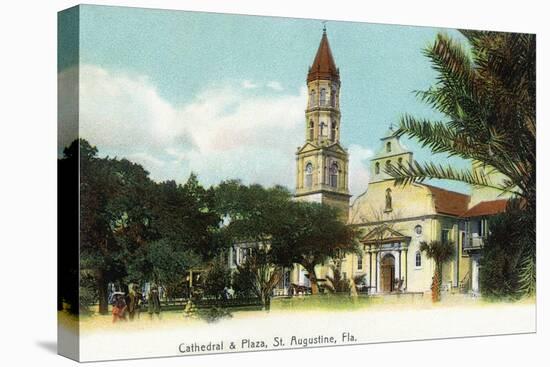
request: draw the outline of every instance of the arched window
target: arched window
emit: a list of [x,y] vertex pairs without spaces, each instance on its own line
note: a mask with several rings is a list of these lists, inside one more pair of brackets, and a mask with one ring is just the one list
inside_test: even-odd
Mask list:
[[338,170],[339,172],[338,166],[336,162],[335,162],[331,165],[330,170],[330,186],[335,187],[335,189],[338,185]]
[[309,126],[309,139],[310,141],[314,140],[314,122],[312,121],[310,121]]
[[320,105],[323,106],[325,105],[326,101],[326,89],[324,88],[322,88],[320,92]]
[[311,188],[313,180],[312,179],[313,171],[313,167],[311,163],[307,163],[305,169],[305,184],[306,188]]
[[387,142],[386,145],[386,150],[387,152],[391,152],[392,147],[391,146],[391,142]]
[[392,211],[392,193],[390,188],[387,188],[386,190],[385,203],[385,212]]
[[333,142],[336,141],[336,123],[337,122],[333,121],[331,127],[331,139]]
[[326,135],[326,128],[325,128],[326,126],[324,122],[321,122],[319,126],[320,126],[319,134],[321,137]]
[[422,266],[422,260],[421,253],[420,251],[416,251],[415,256],[415,267],[417,267],[418,268]]
[[333,88],[331,92],[331,106],[334,107],[335,107],[336,103],[336,93],[337,93],[335,88]]
[[310,93],[310,95],[309,106],[312,107],[315,105],[315,100],[316,94],[314,89],[312,89]]
[[391,165],[391,160],[387,160],[385,164],[385,169],[388,170],[390,169]]
[[398,165],[401,166],[402,166],[403,160],[402,156],[401,158],[400,156],[398,159]]
[[375,174],[379,174],[380,172],[380,164],[381,163],[377,162],[375,164]]

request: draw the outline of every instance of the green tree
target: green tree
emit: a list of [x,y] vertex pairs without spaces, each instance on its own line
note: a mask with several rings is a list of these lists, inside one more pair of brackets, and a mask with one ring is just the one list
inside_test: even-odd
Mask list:
[[153,234],[153,238],[136,250],[129,262],[129,270],[128,282],[134,282],[153,281],[164,286],[169,297],[176,297],[181,295],[185,274],[191,269],[209,261],[224,245],[219,225],[221,220],[220,216],[212,209],[213,203],[213,193],[203,188],[199,183],[196,175],[191,174],[185,184],[178,184],[174,181],[167,181],[155,184],[153,194],[154,200],[151,204],[150,227]]
[[520,260],[529,257],[522,256],[522,252],[530,248],[523,243],[526,238],[521,227],[517,225],[523,218],[523,212],[512,206],[505,212],[489,219],[489,233],[482,249],[482,265],[480,268],[480,290],[484,296],[500,298],[515,297],[522,294],[517,292],[522,279],[520,271],[521,267]]
[[107,313],[107,283],[122,280],[126,275],[128,261],[137,248],[148,241],[151,236],[150,227],[150,205],[152,182],[148,177],[148,173],[141,166],[124,159],[101,158],[97,157],[97,149],[81,138],[79,142],[80,164],[80,268],[96,280],[100,313]]
[[80,249],[81,269],[96,282],[101,314],[107,312],[107,283],[112,282],[121,283],[151,281],[164,286],[170,294],[176,294],[186,271],[190,268],[213,257],[225,244],[223,232],[220,228],[221,218],[214,210],[214,191],[202,188],[195,175],[191,175],[185,184],[179,185],[172,181],[156,183],[151,180],[143,167],[128,160],[97,156],[97,149],[84,140],[79,141],[80,161]]
[[253,249],[243,264],[237,266],[237,270],[240,276],[248,278],[250,283],[252,293],[261,301],[264,310],[269,310],[271,305],[271,299],[273,291],[282,278],[282,268],[276,264],[272,251],[265,247],[259,247]]
[[441,297],[440,289],[441,291],[442,273],[443,265],[447,262],[451,260],[454,255],[454,245],[450,242],[430,241],[432,242],[421,242],[420,247],[420,251],[425,252],[427,257],[431,259],[435,262],[435,266],[431,289],[432,291],[432,302],[439,302]]
[[231,271],[228,265],[226,253],[224,252],[214,258],[210,263],[204,275],[202,287],[205,295],[218,299],[222,297],[224,289],[231,287]]
[[[282,274],[281,264],[276,261],[282,258],[275,258],[273,250],[273,233],[286,215],[286,211],[291,201],[291,194],[287,189],[281,186],[275,186],[271,188],[265,188],[260,185],[255,184],[247,186],[238,181],[226,181],[215,187],[216,209],[224,218],[224,238],[228,239],[229,243],[249,242],[257,245],[246,259],[245,263],[238,266],[235,281],[236,291],[243,294],[252,293],[261,300],[264,309],[269,310],[273,290],[279,281]],[[287,257],[285,265],[290,261]]]
[[273,224],[272,245],[272,250],[277,263],[283,266],[287,266],[293,263],[297,263],[304,267],[307,272],[311,284],[312,294],[318,294],[319,290],[315,267],[332,259],[339,258],[345,254],[357,251],[357,231],[340,220],[338,209],[322,204],[306,202],[290,202],[277,222]]
[[286,208],[291,199],[291,194],[287,189],[281,186],[275,186],[271,188],[265,188],[258,184],[248,185],[243,185],[240,181],[235,180],[221,182],[215,189],[215,206],[216,210],[225,220],[225,224],[224,231],[227,237],[231,239],[233,243],[241,241],[248,241],[258,243],[269,241],[272,235],[273,225],[279,222],[281,217],[284,217]]
[[522,258],[518,266],[522,269],[517,291],[528,295],[534,292],[536,279],[534,270],[535,258],[536,170],[536,40],[534,34],[524,34],[477,31],[460,31],[469,44],[469,48],[443,34],[439,34],[435,42],[424,51],[438,75],[436,84],[426,91],[417,92],[419,97],[446,117],[447,121],[430,121],[405,114],[395,135],[404,135],[419,140],[422,145],[428,147],[435,153],[442,153],[474,161],[478,166],[504,175],[502,182],[494,182],[489,175],[478,169],[457,169],[451,165],[412,162],[408,165],[389,167],[386,171],[395,178],[397,184],[406,184],[432,178],[461,181],[477,186],[494,188],[522,199],[523,209],[524,243],[527,247],[522,253]]
[[350,280],[343,277],[341,272],[338,267],[332,267],[333,272],[333,276],[327,276],[328,284],[326,284],[326,288],[333,293],[345,293],[349,294],[351,290],[351,284]]

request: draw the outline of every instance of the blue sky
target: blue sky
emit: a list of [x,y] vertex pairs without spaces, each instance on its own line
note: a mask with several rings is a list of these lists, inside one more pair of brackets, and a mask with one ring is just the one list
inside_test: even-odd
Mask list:
[[[257,182],[267,185],[278,183],[294,188],[294,151],[304,141],[305,78],[318,46],[322,33],[321,20],[263,17],[117,7],[82,6],[80,16],[80,61],[81,135],[97,146],[102,154],[129,158],[144,165],[156,180],[175,179],[182,182],[194,170],[205,184],[214,184],[223,179],[241,178],[246,182]],[[436,75],[422,51],[440,31],[461,38],[456,30],[329,21],[326,26],[331,48],[342,78],[341,103],[342,120],[341,141],[350,151],[350,183],[353,195],[366,190],[369,158],[379,147],[379,138],[405,113],[431,118],[443,118],[415,97],[413,91],[426,89],[435,82]],[[402,143],[415,152],[415,159],[447,163],[447,156],[433,156],[414,142],[405,139]],[[74,60],[64,58],[62,49],[60,61],[60,83],[74,70]],[[439,186],[466,192],[466,187],[461,184],[438,182]],[[457,166],[467,166],[466,162],[452,159]]]

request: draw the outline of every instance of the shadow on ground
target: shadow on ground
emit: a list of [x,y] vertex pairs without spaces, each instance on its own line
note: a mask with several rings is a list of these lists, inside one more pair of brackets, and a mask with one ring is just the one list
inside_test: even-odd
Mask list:
[[37,341],[36,344],[40,347],[49,352],[55,354],[57,354],[57,342],[55,341]]

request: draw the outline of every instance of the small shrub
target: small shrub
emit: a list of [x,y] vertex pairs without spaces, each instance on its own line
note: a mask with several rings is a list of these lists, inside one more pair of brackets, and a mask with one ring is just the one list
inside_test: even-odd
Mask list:
[[211,307],[206,310],[200,313],[200,317],[209,323],[213,323],[217,322],[222,319],[226,318],[230,318],[233,316],[232,315],[229,310],[225,309],[215,306]]

